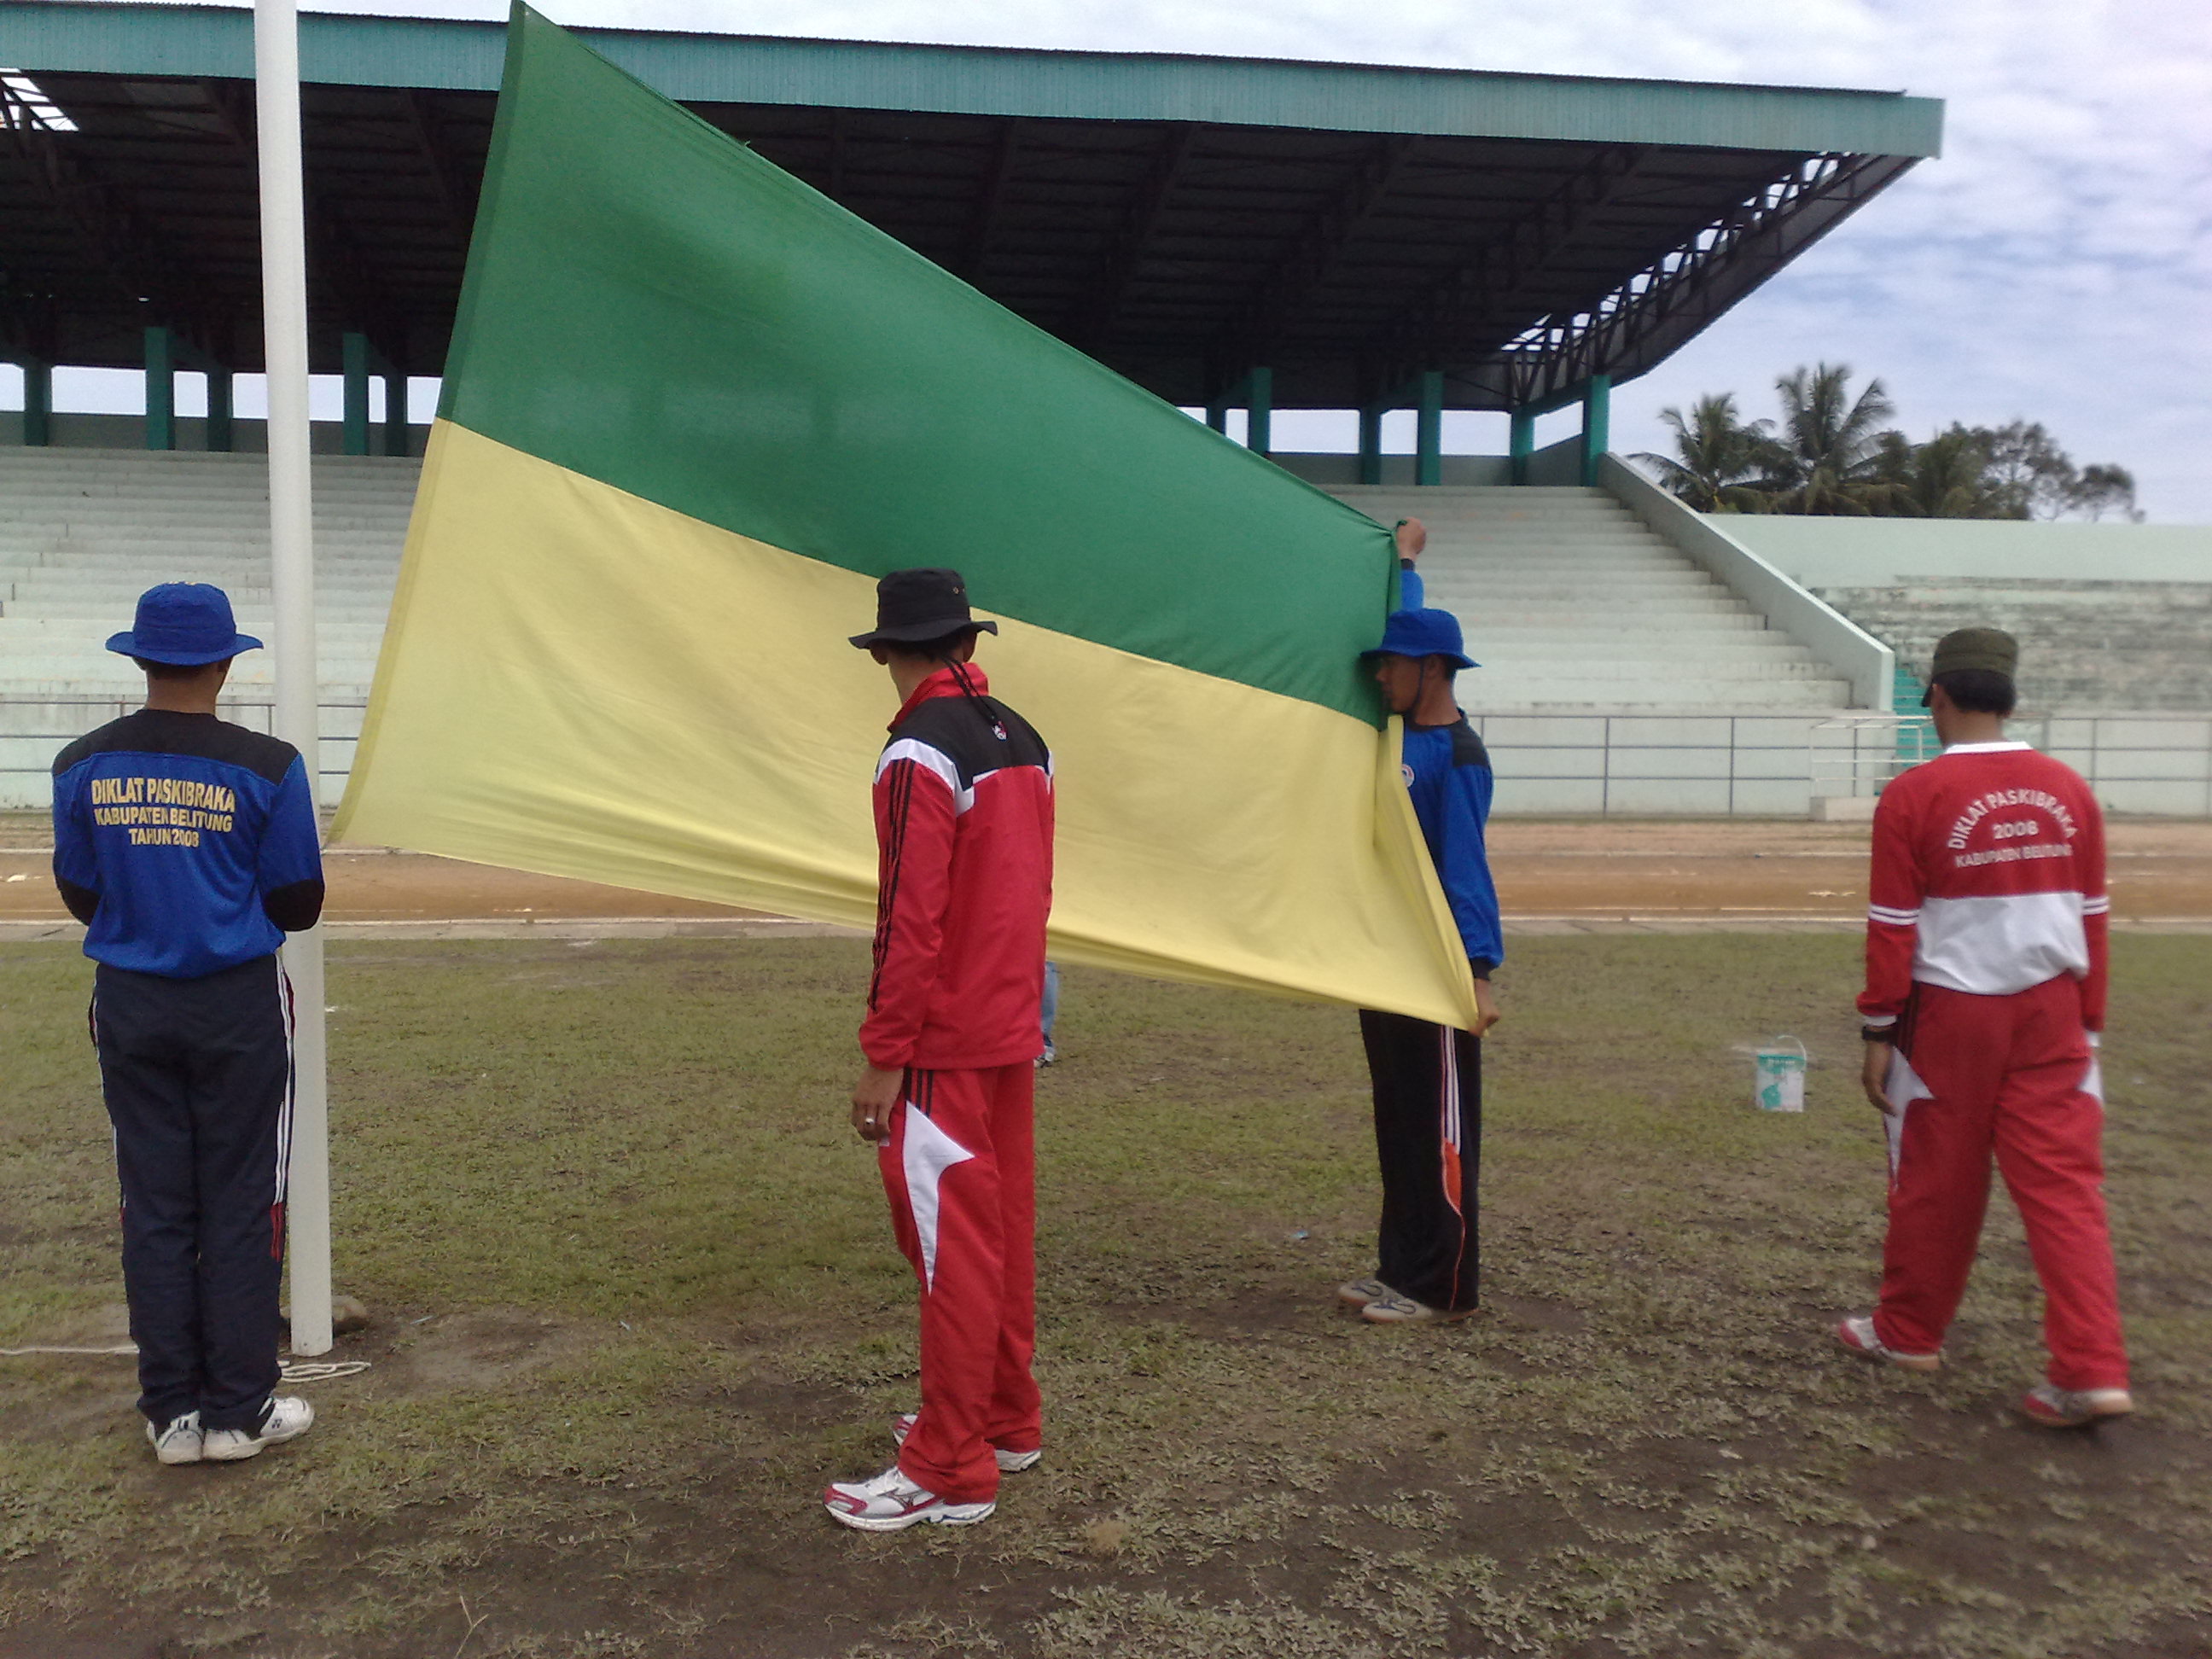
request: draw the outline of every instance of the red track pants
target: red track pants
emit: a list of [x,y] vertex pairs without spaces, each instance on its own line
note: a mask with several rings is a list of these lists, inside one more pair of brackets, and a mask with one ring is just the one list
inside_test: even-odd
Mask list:
[[963,1504],[994,1496],[1000,1477],[993,1449],[1026,1451],[1041,1444],[1041,1398],[1030,1371],[1035,1340],[1033,1065],[1027,1062],[986,1070],[908,1071],[904,1103],[878,1155],[898,1243],[921,1280],[921,1411],[898,1461],[907,1477],[939,1497]]
[[2064,1389],[2127,1387],[2128,1372],[2117,1304],[2116,1277],[2101,1188],[2102,1085],[2081,1020],[2079,986],[2063,975],[2014,995],[1984,997],[1920,983],[1905,1019],[1887,1092],[1903,1113],[1891,1121],[1892,1176],[1881,1298],[1874,1319],[1880,1340],[1901,1352],[1934,1352],[1940,1346],[1969,1279],[1987,1203],[1992,1152],[2022,1220],[2045,1297],[2050,1382]]

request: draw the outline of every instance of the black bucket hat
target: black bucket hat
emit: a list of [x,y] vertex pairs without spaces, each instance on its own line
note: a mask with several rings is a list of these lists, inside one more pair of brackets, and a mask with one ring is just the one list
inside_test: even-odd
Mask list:
[[922,568],[890,572],[878,583],[878,619],[874,630],[850,637],[851,645],[864,649],[883,643],[911,644],[939,640],[965,630],[998,633],[997,623],[972,617],[964,582],[957,569]]

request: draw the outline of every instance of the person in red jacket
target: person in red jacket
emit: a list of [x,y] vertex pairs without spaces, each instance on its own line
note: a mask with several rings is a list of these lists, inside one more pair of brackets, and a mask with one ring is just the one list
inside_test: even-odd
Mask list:
[[1880,1305],[1835,1326],[1836,1338],[1853,1352],[1914,1371],[1933,1371],[1977,1253],[1994,1157],[2021,1214],[2045,1296],[2048,1377],[2019,1403],[2023,1415],[2044,1426],[2075,1427],[2132,1410],[2101,1179],[2102,1091],[2096,1050],[2105,1014],[2108,908],[2101,815],[2088,786],[2069,767],[2002,734],[2014,702],[2015,641],[2002,630],[1968,628],[1938,642],[1927,698],[1944,750],[1885,787],[1875,818],[1864,994],[1865,1093],[1887,1121],[1890,1157],[1889,1217]]
[[977,635],[997,625],[973,620],[959,574],[945,568],[894,571],[879,582],[878,626],[851,641],[888,668],[902,702],[877,769],[873,795],[880,880],[872,979],[859,1040],[867,1065],[851,1097],[856,1133],[876,1146],[898,1242],[921,1285],[921,1410],[894,1421],[898,1460],[875,1478],[830,1485],[823,1502],[839,1522],[871,1532],[979,1522],[993,1513],[1000,1474],[1031,1468],[1041,1455],[1041,1403],[1034,1377],[1034,1075],[1042,1043],[1041,1017],[1054,832],[1053,763],[1045,743],[1021,717],[994,698],[972,658]]

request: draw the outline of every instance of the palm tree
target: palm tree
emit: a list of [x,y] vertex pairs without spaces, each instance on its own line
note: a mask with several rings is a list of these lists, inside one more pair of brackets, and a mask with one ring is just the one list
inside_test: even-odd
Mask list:
[[1880,379],[1871,380],[1855,400],[1850,396],[1848,365],[1823,363],[1809,369],[1801,366],[1776,381],[1782,404],[1781,435],[1765,487],[1771,495],[1771,511],[1801,514],[1863,515],[1885,510],[1896,494],[1896,486],[1884,480],[1884,431],[1894,409]]
[[1956,424],[1919,446],[1911,444],[1898,432],[1882,434],[1881,477],[1893,487],[1892,498],[1876,508],[1905,516],[1983,519],[2025,518],[2027,514],[1993,474],[1990,447],[1984,433]]
[[1747,423],[1740,420],[1733,393],[1708,394],[1697,399],[1686,417],[1674,406],[1662,410],[1659,419],[1674,431],[1676,459],[1644,452],[1632,458],[1651,467],[1662,485],[1697,510],[1711,513],[1764,511],[1766,498],[1753,484],[1770,467],[1773,446],[1771,422],[1761,420]]

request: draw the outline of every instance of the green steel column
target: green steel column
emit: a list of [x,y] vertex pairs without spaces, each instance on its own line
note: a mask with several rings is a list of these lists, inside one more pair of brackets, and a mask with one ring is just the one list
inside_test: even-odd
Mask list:
[[1598,461],[1608,447],[1610,375],[1592,375],[1584,388],[1583,398],[1583,424],[1581,436],[1581,483],[1586,487],[1595,486],[1598,481]]
[[1441,429],[1444,377],[1442,370],[1424,371],[1419,379],[1417,417],[1415,484],[1421,486],[1434,486],[1442,484]]
[[1382,483],[1382,440],[1384,410],[1377,406],[1361,409],[1358,413],[1358,483],[1366,485],[1378,485]]
[[1228,407],[1224,401],[1215,401],[1208,404],[1206,410],[1206,424],[1212,430],[1218,433],[1226,434]]
[[150,325],[144,328],[145,445],[149,450],[166,451],[176,449],[175,385],[175,353],[173,336],[166,326]]
[[21,365],[25,380],[21,440],[26,447],[46,447],[52,444],[52,365],[40,361],[27,361]]
[[1535,414],[1532,409],[1523,407],[1512,410],[1510,416],[1510,482],[1515,485],[1527,485],[1529,481],[1530,461],[1534,452]]
[[386,395],[386,417],[385,426],[385,452],[387,456],[406,456],[410,453],[409,406],[408,380],[404,374],[395,370],[385,375]]
[[369,346],[366,335],[348,331],[342,337],[343,404],[343,453],[350,456],[366,456],[369,452],[368,383],[369,378]]
[[1249,373],[1248,390],[1248,429],[1246,447],[1264,456],[1271,452],[1272,446],[1272,368],[1254,368]]
[[205,447],[210,452],[228,453],[234,448],[233,372],[227,368],[210,366],[207,371],[207,414],[205,426]]

